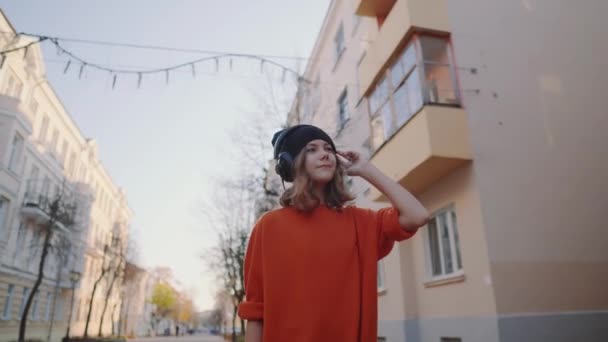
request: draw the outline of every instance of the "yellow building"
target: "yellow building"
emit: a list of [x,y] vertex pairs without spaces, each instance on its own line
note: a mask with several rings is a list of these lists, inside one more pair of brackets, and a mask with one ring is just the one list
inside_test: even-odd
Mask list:
[[[605,151],[608,144],[608,102],[601,92],[608,84],[608,73],[602,71],[608,47],[602,43],[608,28],[603,18],[608,9],[607,1],[568,2],[562,1],[410,0],[332,0],[303,77],[310,82],[303,83],[288,122],[314,123],[331,133],[339,147],[362,151],[377,167],[414,193],[433,214],[433,220],[413,238],[400,244],[380,263],[378,279],[379,336],[383,341],[474,342],[608,341],[608,240],[602,212],[606,205],[608,159]],[[389,204],[378,191],[356,178],[352,182],[358,205],[376,208]]]
[[[25,55],[23,51],[6,54],[1,63],[0,72],[0,311],[0,341],[16,339],[25,299],[30,292],[38,271],[44,226],[48,219],[48,203],[59,193],[65,193],[70,204],[77,204],[77,213],[74,226],[57,222],[57,234],[71,242],[69,253],[63,257],[58,253],[51,253],[46,262],[44,279],[30,310],[26,336],[45,339],[51,334],[51,341],[57,341],[65,334],[70,302],[72,284],[69,278],[70,271],[80,272],[82,277],[76,288],[71,334],[82,334],[84,322],[83,312],[87,309],[93,282],[99,274],[103,248],[115,236],[127,237],[129,223],[132,213],[127,204],[125,193],[115,185],[98,159],[95,141],[84,136],[66,110],[45,76],[45,68],[40,48],[32,44]],[[34,39],[17,35],[8,20],[0,10],[0,51],[28,44]],[[105,282],[95,295],[90,333],[97,334]],[[119,313],[117,309],[108,313],[102,331],[107,334],[117,322]],[[110,310],[114,309],[120,302],[117,291],[110,299]]]

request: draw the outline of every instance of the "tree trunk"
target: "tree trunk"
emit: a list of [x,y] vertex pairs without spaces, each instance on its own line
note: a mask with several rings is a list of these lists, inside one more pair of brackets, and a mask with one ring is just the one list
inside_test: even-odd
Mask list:
[[236,332],[236,328],[235,324],[236,322],[237,310],[238,309],[235,305],[233,309],[232,326],[232,342],[237,342],[236,338],[237,338]]
[[[53,328],[55,319],[55,315],[57,298],[61,279],[61,268],[57,266],[57,273],[55,286],[53,294],[53,299],[52,303],[51,314],[50,323],[48,331],[47,342],[50,342]],[[47,305],[51,305],[51,303],[47,303]]]
[[84,333],[84,337],[88,337],[88,330],[92,311],[94,298],[99,282],[100,283],[104,276],[106,272],[106,270],[102,268],[102,271],[100,277],[95,281],[92,292],[90,301],[89,302],[89,306],[86,320],[85,325]]
[[115,336],[115,331],[116,331],[115,327],[115,323],[113,318],[115,317],[117,306],[118,308],[118,303],[115,303],[113,308],[112,310],[111,319],[112,317],[111,326],[111,336]]
[[107,308],[112,289],[116,279],[117,279],[117,275],[115,273],[114,275],[106,293],[105,299],[101,315],[98,334],[99,337],[102,337],[102,330],[104,318]]
[[[130,304],[130,300],[128,300],[126,306],[127,307],[123,309],[121,308],[121,323],[119,326],[119,335],[123,334],[127,335],[129,334],[128,330],[129,316]],[[150,324],[153,328],[153,322],[151,318],[150,323]],[[121,301],[121,307],[125,304]],[[123,298],[127,298],[126,296]]]
[[43,248],[39,264],[39,268],[37,277],[31,292],[28,297],[20,322],[19,329],[18,342],[24,342],[27,323],[27,319],[31,305],[41,283],[43,279],[44,275],[44,266],[48,252],[52,235],[52,228],[55,222],[53,219],[50,219],[48,225],[44,241]]

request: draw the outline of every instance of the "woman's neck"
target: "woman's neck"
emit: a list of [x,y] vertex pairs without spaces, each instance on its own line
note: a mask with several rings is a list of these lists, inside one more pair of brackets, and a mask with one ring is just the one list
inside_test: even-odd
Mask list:
[[317,197],[322,205],[326,204],[325,201],[325,184],[315,184],[313,188],[313,191],[316,197]]

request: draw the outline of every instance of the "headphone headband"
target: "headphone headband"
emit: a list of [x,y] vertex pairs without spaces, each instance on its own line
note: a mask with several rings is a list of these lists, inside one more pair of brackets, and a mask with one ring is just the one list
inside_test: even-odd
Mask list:
[[273,154],[275,160],[278,158],[280,153],[284,146],[288,136],[294,132],[294,131],[303,126],[304,125],[298,125],[285,129],[280,133],[275,142]]

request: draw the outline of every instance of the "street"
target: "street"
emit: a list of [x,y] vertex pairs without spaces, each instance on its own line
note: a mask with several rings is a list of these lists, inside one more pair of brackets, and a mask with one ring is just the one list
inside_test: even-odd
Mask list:
[[193,336],[181,336],[177,337],[173,336],[163,337],[140,338],[133,340],[136,342],[218,342],[223,341],[221,337],[217,336],[207,335],[195,335]]

